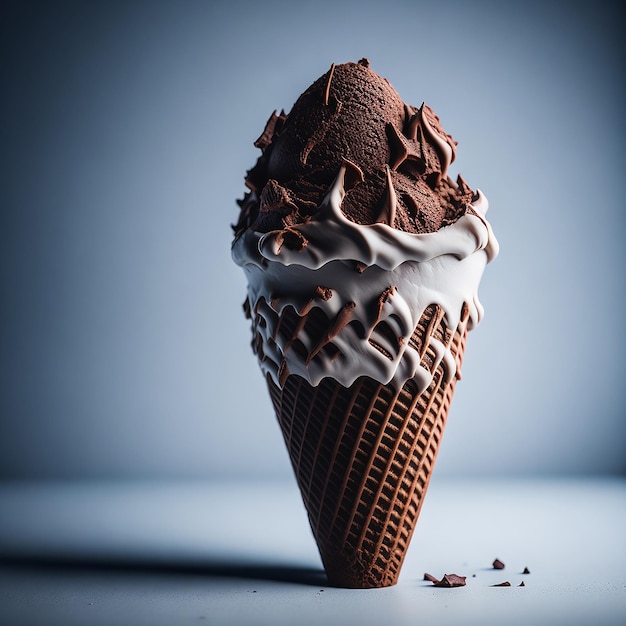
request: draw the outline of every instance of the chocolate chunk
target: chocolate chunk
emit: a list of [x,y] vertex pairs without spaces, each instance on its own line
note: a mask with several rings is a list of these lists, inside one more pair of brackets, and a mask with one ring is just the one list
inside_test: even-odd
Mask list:
[[500,584],[491,585],[491,587],[510,587],[511,585],[512,584],[508,581],[504,581],[506,582],[498,583]]
[[525,567],[522,573],[523,574],[530,574],[530,569],[529,571],[528,567]]
[[496,569],[500,570],[505,568],[505,564],[500,560],[497,557],[493,562],[493,568]]
[[525,584],[523,580],[518,586],[519,587],[525,587]]
[[448,588],[466,586],[466,577],[453,574],[445,574],[442,580],[434,584],[435,587],[444,587]]
[[297,229],[285,228],[277,235],[276,240],[279,246],[278,253],[281,250],[283,245],[291,250],[298,251],[302,250],[307,245],[308,241]]
[[437,584],[441,581],[440,580],[428,573],[425,573],[424,576],[423,580],[431,582]]

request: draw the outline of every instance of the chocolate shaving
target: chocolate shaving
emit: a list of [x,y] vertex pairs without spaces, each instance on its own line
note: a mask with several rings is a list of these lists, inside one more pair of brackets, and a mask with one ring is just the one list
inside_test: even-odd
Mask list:
[[511,585],[512,584],[508,581],[504,581],[506,582],[498,583],[500,584],[491,585],[491,587],[510,587]]
[[405,116],[405,126],[403,133],[407,138],[414,141],[418,139],[418,129],[420,125],[420,118],[414,107],[405,104],[404,108]]
[[[325,122],[311,132],[308,139],[304,144],[299,157],[300,162],[302,166],[307,165],[308,158],[312,150],[319,144],[323,143],[329,129],[341,111],[342,103],[335,97],[329,95],[328,100],[325,104],[328,108],[328,113],[324,115]],[[327,86],[330,87],[330,82]]]
[[339,311],[329,327],[327,331],[320,341],[315,346],[311,351],[306,360],[306,366],[310,363],[324,347],[332,341],[350,321],[352,317],[352,313],[356,305],[354,302],[348,302]]
[[333,63],[328,73],[326,85],[324,91],[324,105],[327,106],[329,105],[330,87],[335,67],[335,64]]
[[269,180],[267,184],[263,187],[259,200],[259,210],[266,213],[277,212],[284,218],[289,213],[297,212],[298,208],[292,197],[293,195],[289,190],[274,180]]
[[385,304],[393,296],[397,289],[396,285],[391,285],[382,292],[377,301],[376,306],[376,312],[373,324],[372,325],[372,332],[380,320],[382,315],[382,311]]
[[520,587],[525,587],[525,582],[523,581],[517,586]]
[[276,235],[276,241],[278,245],[277,253],[279,254],[282,249],[283,245],[293,251],[300,251],[307,245],[308,241],[300,231],[292,228],[286,228]]
[[342,167],[343,169],[343,183],[344,191],[347,192],[353,188],[358,184],[364,182],[365,178],[364,174],[360,167],[348,159],[344,158]]
[[393,227],[395,220],[397,204],[397,196],[394,187],[389,166],[386,166],[386,183],[385,198],[377,220],[378,223],[385,223]]
[[505,568],[505,564],[500,560],[497,557],[493,562],[493,568],[499,570],[501,570]]
[[315,297],[323,300],[328,301],[332,297],[333,293],[332,288],[325,287],[318,285],[315,290]]
[[530,569],[529,571],[528,567],[525,567],[522,573],[523,574],[530,574]]
[[255,141],[253,145],[265,152],[266,148],[270,145],[273,139],[274,135],[279,133],[287,117],[283,109],[278,116],[275,110],[270,117],[267,122],[263,132],[259,138]]
[[453,574],[445,574],[441,581],[434,584],[435,587],[442,587],[449,588],[465,586],[466,584],[466,577]]
[[290,345],[295,338],[297,334],[304,326],[306,322],[305,317],[313,307],[316,301],[319,300],[327,301],[332,297],[333,293],[332,289],[318,285],[315,290],[314,294],[302,308],[299,313],[300,317],[304,320],[301,324],[299,324],[293,337],[288,344]]
[[[296,340],[297,340],[300,333],[305,326],[308,320],[307,315],[313,305],[313,299],[311,299],[303,309],[300,313],[300,317],[298,322],[289,340],[285,344],[283,350],[283,354],[287,354]],[[281,316],[279,323],[276,328],[277,328],[277,332],[284,318]]]
[[431,582],[437,584],[441,581],[429,573],[424,573],[424,575],[423,580]]
[[389,141],[390,152],[389,167],[395,171],[401,163],[406,160],[409,154],[409,148],[406,139],[403,138],[393,124],[388,123],[386,127]]

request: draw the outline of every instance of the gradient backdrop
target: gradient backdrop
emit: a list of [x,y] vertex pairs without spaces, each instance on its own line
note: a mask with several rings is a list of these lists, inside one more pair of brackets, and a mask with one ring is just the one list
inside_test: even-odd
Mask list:
[[300,92],[334,63],[369,57],[373,69],[390,80],[407,103],[429,102],[460,145],[456,168],[472,186],[481,188],[490,200],[490,218],[503,251],[487,269],[480,292],[487,316],[472,335],[437,469],[439,475],[523,475],[625,473],[624,296],[624,52],[617,4],[606,2],[416,2],[396,0],[340,2],[134,1],[126,2],[3,2],[1,20],[0,174],[1,351],[0,374],[0,478],[282,477],[292,474],[263,380],[249,348],[250,332],[241,310],[245,287],[243,273],[230,260],[231,223],[236,219],[245,174],[260,153],[252,146],[273,109],[290,108]]

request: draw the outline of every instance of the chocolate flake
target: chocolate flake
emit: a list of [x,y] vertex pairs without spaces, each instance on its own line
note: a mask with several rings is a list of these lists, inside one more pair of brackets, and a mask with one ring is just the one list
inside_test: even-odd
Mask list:
[[381,210],[377,219],[377,223],[385,223],[393,227],[395,221],[397,202],[397,198],[391,176],[391,172],[388,165],[386,167],[386,183],[385,198]]
[[276,240],[278,247],[277,253],[279,254],[282,249],[283,245],[293,251],[300,251],[307,245],[308,241],[304,235],[300,231],[293,228],[285,228],[277,235]]
[[431,582],[437,584],[441,581],[429,573],[424,573],[424,575],[423,580]]
[[501,570],[505,568],[505,564],[500,560],[497,557],[493,562],[493,568],[496,569]]
[[523,574],[530,574],[530,569],[529,571],[528,567],[525,567],[522,573]]
[[500,584],[491,585],[491,587],[510,587],[511,585],[512,584],[508,581],[504,581],[506,582],[498,583]]
[[273,179],[268,181],[266,185],[262,189],[259,200],[259,211],[266,213],[277,212],[281,215],[283,219],[290,213],[297,212],[298,208],[293,199],[293,194],[288,189],[281,185]]
[[441,581],[433,585],[436,587],[442,587],[449,588],[465,586],[466,584],[466,577],[453,574],[445,574]]
[[363,171],[360,167],[348,159],[344,157],[342,166],[343,172],[343,183],[344,193],[350,190],[358,184],[364,182],[365,178]]
[[352,317],[352,313],[356,305],[355,303],[351,301],[345,304],[340,310],[330,325],[327,331],[320,341],[317,343],[311,351],[306,360],[306,365],[309,365],[310,363],[324,347],[332,341],[350,321]]
[[374,321],[372,327],[372,332],[380,320],[382,315],[382,311],[385,304],[393,296],[397,289],[396,285],[391,285],[382,292],[377,301],[376,306],[376,311]]
[[395,171],[401,163],[406,160],[409,154],[409,150],[406,139],[402,137],[396,128],[392,123],[388,123],[386,127],[389,141],[390,152],[389,167]]
[[315,291],[315,297],[323,300],[328,301],[332,297],[333,293],[332,288],[324,287],[318,284]]
[[520,587],[525,587],[525,582],[523,581],[517,586]]
[[292,338],[289,342],[289,346],[304,326],[306,322],[305,316],[308,314],[318,300],[328,301],[332,297],[333,293],[332,289],[318,285],[315,290],[314,294],[302,308],[299,313],[301,320]]
[[271,143],[273,139],[274,135],[278,134],[287,117],[283,109],[278,116],[275,109],[267,122],[263,132],[259,138],[252,144],[264,152]]
[[327,106],[329,105],[330,87],[335,68],[335,64],[333,63],[329,71],[325,88],[324,93],[324,105]]

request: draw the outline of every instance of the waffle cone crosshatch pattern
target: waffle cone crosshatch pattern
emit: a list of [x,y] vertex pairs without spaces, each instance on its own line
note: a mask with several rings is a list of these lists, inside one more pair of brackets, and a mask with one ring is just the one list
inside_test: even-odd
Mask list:
[[[423,366],[430,368],[436,363],[431,384],[420,394],[415,383],[409,379],[399,391],[391,385],[383,385],[367,377],[360,377],[347,389],[328,377],[315,388],[299,376],[289,376],[281,390],[268,376],[269,390],[311,525],[330,583],[338,586],[360,588],[389,586],[396,583],[424,500],[445,426],[452,396],[460,371],[467,329],[468,313],[465,306],[458,328],[452,333],[446,326],[441,306],[433,305],[425,311],[410,340],[421,353]],[[433,336],[449,347],[456,362],[456,374],[450,378],[445,372],[446,362],[437,359],[428,344]],[[286,333],[307,324],[307,320],[298,319],[292,308],[282,314],[287,318],[279,327]]]

